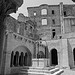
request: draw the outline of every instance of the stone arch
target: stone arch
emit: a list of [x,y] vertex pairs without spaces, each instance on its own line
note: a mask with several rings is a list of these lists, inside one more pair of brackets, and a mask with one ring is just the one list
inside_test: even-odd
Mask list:
[[74,64],[75,66],[75,49],[74,47],[73,52]]
[[[29,49],[25,46],[20,46],[16,47],[13,51],[15,55],[14,56],[14,60],[11,59],[12,62],[14,62],[13,65],[16,66],[31,66],[32,64],[32,55]],[[25,53],[27,53],[27,60],[24,60],[25,57],[26,59]],[[26,62],[27,62],[27,64],[23,64]],[[11,53],[11,55],[12,55],[12,54]]]
[[58,56],[57,51],[54,47],[51,51],[51,65],[56,66],[54,65],[58,65]]
[[37,58],[44,58],[45,56],[44,52],[43,51],[39,51],[37,54]]

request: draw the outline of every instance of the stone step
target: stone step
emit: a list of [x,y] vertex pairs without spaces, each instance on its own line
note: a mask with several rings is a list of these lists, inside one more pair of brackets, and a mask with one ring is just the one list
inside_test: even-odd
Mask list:
[[49,75],[47,74],[52,75],[58,75],[62,73],[63,71],[63,69],[55,68],[50,69],[48,68],[40,68],[36,67],[38,68],[28,68],[30,69],[25,68],[21,69],[20,73],[23,74],[27,74],[25,73],[32,74],[37,75],[35,74],[40,75]]
[[53,75],[59,75],[65,71],[62,69],[60,69],[60,70],[54,73]]

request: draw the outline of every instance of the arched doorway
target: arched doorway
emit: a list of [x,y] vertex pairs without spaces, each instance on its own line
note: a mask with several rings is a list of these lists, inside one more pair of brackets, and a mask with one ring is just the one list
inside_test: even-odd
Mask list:
[[57,50],[56,49],[52,49],[51,52],[51,65],[53,66],[58,65],[58,59]]
[[75,49],[74,47],[73,51],[74,63],[75,66]]

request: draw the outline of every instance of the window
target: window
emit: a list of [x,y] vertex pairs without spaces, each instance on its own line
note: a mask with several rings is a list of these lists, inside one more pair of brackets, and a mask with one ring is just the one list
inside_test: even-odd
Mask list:
[[53,18],[52,23],[53,24],[55,24],[55,20]]
[[54,10],[52,10],[52,14],[54,14]]
[[47,9],[42,9],[41,12],[42,15],[47,15]]
[[34,16],[36,16],[36,12],[34,12]]
[[42,25],[47,25],[47,19],[42,19]]
[[64,11],[64,16],[67,16],[66,11]]
[[56,33],[54,28],[53,30],[52,28],[52,38],[55,38]]

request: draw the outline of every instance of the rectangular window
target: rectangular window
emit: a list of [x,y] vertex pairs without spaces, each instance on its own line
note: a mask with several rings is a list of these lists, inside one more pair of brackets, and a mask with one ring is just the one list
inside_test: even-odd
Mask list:
[[65,10],[64,13],[65,18],[67,15]]
[[47,19],[42,19],[42,25],[47,25]]
[[54,10],[52,10],[52,14],[54,14]]
[[55,38],[56,33],[54,28],[53,30],[52,28],[52,39]]

